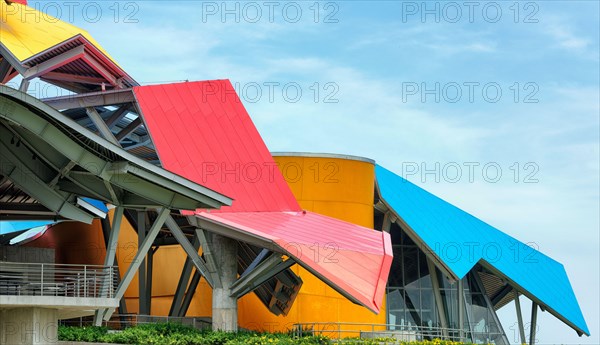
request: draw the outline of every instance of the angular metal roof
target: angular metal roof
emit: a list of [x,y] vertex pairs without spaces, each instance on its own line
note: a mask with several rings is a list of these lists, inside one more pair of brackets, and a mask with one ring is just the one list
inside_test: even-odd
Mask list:
[[138,85],[136,81],[123,70],[93,38],[88,32],[84,30],[27,6],[19,3],[8,4],[4,1],[0,1],[0,57],[0,83],[6,83],[20,73],[28,81],[38,77],[45,81],[75,92],[86,92],[111,88],[120,88]]
[[223,235],[291,256],[296,262],[350,300],[366,307],[375,312],[379,312],[382,304],[393,254],[388,233],[373,230],[325,216],[310,212],[200,212],[198,216],[200,225]]
[[222,207],[219,212],[284,211],[301,211],[300,207],[276,165],[266,146],[230,82],[226,79],[212,81],[194,82],[134,87],[134,94],[163,167],[234,198],[231,207]]
[[[352,301],[360,304],[376,312],[380,310],[392,259],[391,242],[388,234],[313,213],[302,211],[230,82],[226,80],[209,81],[135,87],[134,92],[143,117],[163,167],[234,198],[232,206],[212,211],[198,210],[196,215],[201,226],[213,232],[290,256],[298,263]],[[316,244],[325,252],[329,250],[330,257],[315,258],[309,247]]]
[[[86,38],[97,47],[101,47],[87,31],[65,22],[48,14],[39,11],[34,8],[18,2],[13,2],[9,5],[4,1],[0,1],[1,16],[0,21],[0,35],[2,38],[2,44],[20,61],[25,61],[76,36],[80,35]],[[108,55],[102,48],[98,48],[105,54]]]
[[563,265],[464,211],[426,191],[377,164],[375,172],[380,196],[389,209],[400,219],[403,229],[428,252],[433,254],[439,265],[456,279],[461,279],[478,263],[500,277],[504,278],[516,289],[580,333],[589,335],[589,331]]
[[[39,100],[24,93],[4,86],[0,86],[0,181],[9,181],[18,187],[17,192],[23,192],[36,201],[34,205],[40,204],[56,215],[89,223],[95,214],[89,201],[79,207],[78,196],[91,198],[119,206],[152,208],[161,207],[178,210],[182,209],[193,210],[200,207],[216,208],[231,203],[231,199],[210,189],[153,165],[134,156],[121,148],[91,132]],[[23,202],[21,193],[17,199],[7,198],[5,202]]]

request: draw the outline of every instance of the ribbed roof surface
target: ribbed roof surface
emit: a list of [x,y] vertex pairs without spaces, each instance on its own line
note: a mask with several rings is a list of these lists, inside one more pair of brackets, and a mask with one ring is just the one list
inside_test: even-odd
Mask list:
[[301,211],[299,206],[257,130],[228,79],[214,81],[194,82],[134,87],[134,93],[143,114],[143,117],[163,167],[189,179],[234,198],[232,206],[221,208],[220,212],[281,211]]
[[[279,250],[291,256],[301,265],[346,297],[376,312],[381,308],[392,260],[391,242],[388,233],[365,229],[360,226],[310,212],[242,212],[212,213],[202,212],[197,216],[234,229],[260,237],[266,247],[277,246]],[[236,234],[230,236],[235,238]]]
[[[199,210],[197,215],[200,219],[227,229],[225,235],[243,241],[250,237],[254,243],[286,254],[349,299],[379,312],[392,259],[390,235],[335,219],[308,212],[303,213],[231,84],[228,80],[209,81],[135,87],[134,92],[148,130],[164,168],[234,198],[232,206],[206,212]],[[325,252],[329,248],[330,257],[314,257],[315,243]]]
[[82,35],[107,56],[109,56],[93,38],[88,32],[73,25],[45,13],[40,12],[33,8],[17,2],[8,5],[5,1],[0,1],[0,33],[1,43],[20,61],[26,60],[78,35]]
[[589,335],[589,331],[563,265],[447,202],[424,190],[381,166],[376,166],[376,179],[382,198],[393,210],[416,234],[433,253],[459,278],[464,277],[477,263],[481,263],[503,276],[520,291],[543,306],[560,319],[578,331]]

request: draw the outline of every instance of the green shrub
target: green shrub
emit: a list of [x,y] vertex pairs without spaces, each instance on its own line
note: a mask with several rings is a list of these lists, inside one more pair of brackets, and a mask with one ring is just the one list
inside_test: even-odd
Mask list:
[[106,327],[69,327],[59,326],[58,335],[60,341],[95,342],[144,345],[374,345],[389,344],[412,345],[462,345],[461,343],[436,339],[428,341],[414,342],[403,342],[399,343],[395,340],[390,338],[368,339],[350,338],[337,340],[333,340],[324,336],[303,334],[300,338],[290,333],[271,333],[241,332],[235,333],[215,331],[199,330],[176,323],[157,323],[153,324],[146,324],[128,328],[120,332],[108,333]]

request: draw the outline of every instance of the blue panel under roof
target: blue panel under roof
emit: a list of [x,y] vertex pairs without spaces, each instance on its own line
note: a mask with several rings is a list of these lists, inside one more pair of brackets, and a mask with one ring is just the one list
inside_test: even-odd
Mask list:
[[512,285],[580,333],[589,335],[589,331],[563,265],[525,244],[417,186],[377,164],[376,169],[376,179],[382,199],[393,211],[423,243],[456,278],[463,278],[478,262],[506,278]]
[[20,231],[29,229],[53,223],[53,221],[0,221],[0,234],[4,234],[12,232]]
[[95,199],[84,197],[82,197],[82,199],[98,209],[104,213],[108,213],[109,210],[103,202]]

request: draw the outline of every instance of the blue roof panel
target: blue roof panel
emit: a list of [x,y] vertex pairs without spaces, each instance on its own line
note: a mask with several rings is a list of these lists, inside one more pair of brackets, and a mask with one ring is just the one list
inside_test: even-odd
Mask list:
[[538,251],[506,234],[477,218],[415,185],[381,166],[376,165],[376,178],[383,201],[396,213],[451,272],[458,278],[462,278],[478,263],[497,271],[520,291],[540,304],[577,331],[589,335],[589,331],[563,265]]

